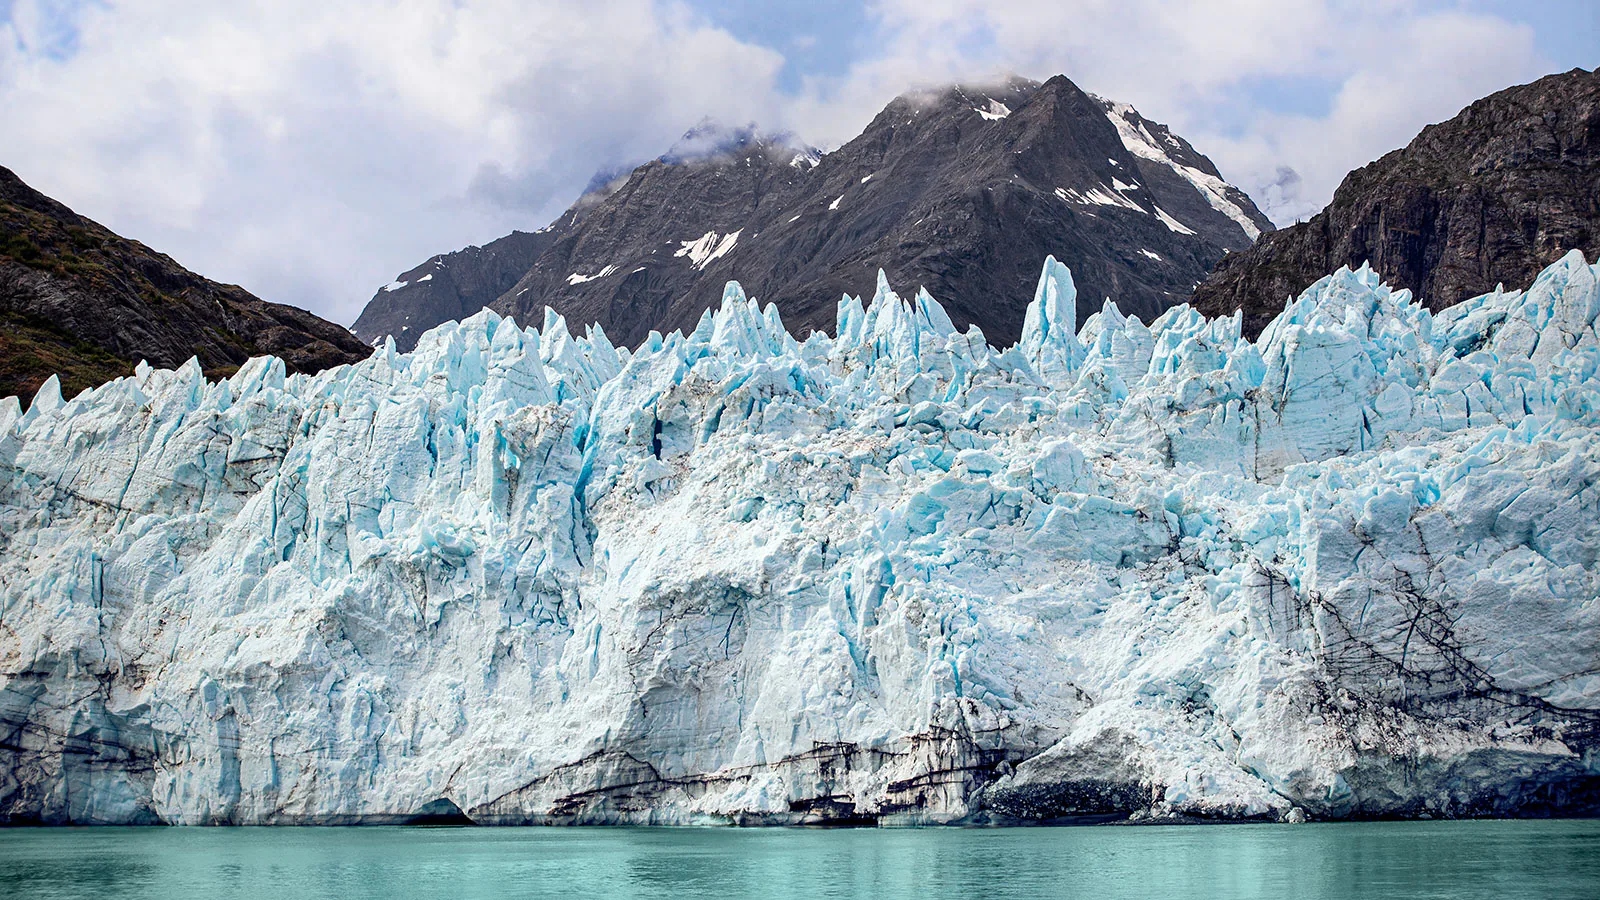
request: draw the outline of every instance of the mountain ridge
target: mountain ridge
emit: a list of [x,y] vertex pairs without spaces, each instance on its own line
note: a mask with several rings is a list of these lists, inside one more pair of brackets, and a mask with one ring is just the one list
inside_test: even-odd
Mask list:
[[1369,262],[1399,286],[1413,291],[1429,308],[1439,310],[1493,288],[1528,283],[1543,267],[1574,248],[1593,256],[1600,251],[1600,73],[1575,69],[1502,90],[1474,102],[1446,121],[1427,126],[1409,143],[1348,174],[1325,209],[1307,221],[1275,231],[1245,251],[1227,256],[1195,290],[1193,304],[1210,316],[1243,309],[1246,333],[1256,335],[1285,303],[1328,270]]
[[0,321],[6,326],[0,334],[0,395],[30,396],[52,375],[58,375],[68,396],[130,372],[141,359],[159,367],[175,367],[194,355],[210,375],[229,374],[253,356],[271,353],[283,358],[291,371],[319,371],[333,365],[358,361],[371,351],[348,330],[299,308],[263,301],[237,286],[217,283],[189,271],[168,256],[115,233],[26,185],[13,171],[0,166]]
[[[479,302],[527,321],[539,321],[546,305],[575,323],[599,322],[620,344],[635,345],[651,330],[690,329],[730,279],[780,308],[797,335],[833,327],[833,304],[841,295],[870,293],[880,267],[897,283],[923,285],[944,303],[958,325],[977,324],[999,342],[1016,339],[1023,321],[1015,297],[1025,295],[1037,259],[1051,253],[1070,260],[1083,292],[1081,315],[1088,316],[1105,296],[1116,297],[1124,310],[1150,318],[1184,299],[1224,251],[1242,249],[1272,224],[1191,145],[1124,105],[1089,96],[1061,75],[1042,83],[1020,79],[984,86],[958,85],[907,92],[889,103],[856,138],[814,161],[795,155],[793,141],[751,141],[713,164],[675,165],[664,157],[636,168],[616,190],[603,197],[587,196],[547,229],[555,238],[536,252],[518,283],[498,295],[434,301],[441,286],[378,293],[353,328],[369,344],[393,334],[405,350],[421,331]],[[1212,201],[1200,183],[1221,185]]]

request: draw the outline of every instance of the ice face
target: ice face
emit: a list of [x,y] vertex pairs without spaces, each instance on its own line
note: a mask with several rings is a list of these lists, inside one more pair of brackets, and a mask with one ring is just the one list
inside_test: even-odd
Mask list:
[[384,346],[363,363],[303,377],[264,357],[213,383],[196,366],[139,372],[65,402],[51,381],[28,408],[0,403],[0,771],[0,812],[14,821],[391,822],[447,798],[479,822],[974,821],[1103,814],[1257,817],[1536,811],[1571,807],[1600,772],[1600,509],[1600,295],[1594,267],[1574,252],[1523,291],[1498,291],[1433,315],[1365,269],[1331,274],[1294,301],[1254,344],[1241,338],[1238,317],[1210,320],[1182,306],[1146,324],[1108,304],[1078,329],[1071,273],[1047,260],[1020,344],[999,352],[975,329],[962,334],[925,291],[904,302],[883,278],[872,301],[841,300],[837,332],[799,342],[734,284],[691,334],[654,335],[630,353],[549,313],[536,331],[488,312],[429,331],[409,355]]

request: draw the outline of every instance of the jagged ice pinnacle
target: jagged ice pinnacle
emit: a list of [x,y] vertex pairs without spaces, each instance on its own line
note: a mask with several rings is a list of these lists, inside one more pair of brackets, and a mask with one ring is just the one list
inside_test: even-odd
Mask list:
[[1025,821],[1072,815],[1315,817],[1557,811],[1581,808],[1600,792],[1600,340],[1600,269],[1573,252],[1522,291],[1497,291],[1433,315],[1367,270],[1339,270],[1294,299],[1256,343],[1241,339],[1239,318],[1209,320],[1183,305],[1146,324],[1108,304],[1077,328],[1071,273],[1048,259],[1019,344],[1000,352],[976,328],[961,334],[926,292],[905,304],[881,278],[873,301],[841,300],[836,333],[798,341],[733,283],[691,334],[654,335],[632,352],[550,314],[536,331],[487,311],[429,332],[410,355],[385,347],[360,364],[292,378],[270,357],[210,384],[196,366],[139,372],[65,402],[52,380],[28,408],[0,402],[0,808],[10,822],[395,822],[420,811],[457,808],[479,822]]

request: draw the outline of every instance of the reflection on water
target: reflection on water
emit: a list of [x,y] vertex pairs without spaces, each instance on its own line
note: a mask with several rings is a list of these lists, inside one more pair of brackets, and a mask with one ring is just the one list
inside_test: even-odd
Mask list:
[[1089,828],[805,830],[801,829],[399,828],[137,828],[0,830],[0,897],[21,898],[118,897],[223,900],[250,898],[595,897],[1051,897],[1114,900],[1118,898],[1489,898],[1600,897],[1600,820]]

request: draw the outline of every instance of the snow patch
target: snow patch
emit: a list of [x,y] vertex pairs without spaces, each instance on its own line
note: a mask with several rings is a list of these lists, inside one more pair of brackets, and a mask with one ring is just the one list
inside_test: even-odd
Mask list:
[[618,267],[615,265],[608,265],[599,272],[592,275],[584,275],[575,272],[569,275],[565,281],[570,285],[576,285],[596,280],[607,276],[616,271]]
[[1116,193],[1103,190],[1097,186],[1085,192],[1069,189],[1057,188],[1054,193],[1059,198],[1070,203],[1121,207],[1148,214],[1146,210],[1131,200]]
[[723,236],[714,231],[709,231],[697,239],[680,242],[680,249],[674,253],[675,257],[688,257],[694,269],[703,270],[712,262],[724,256],[735,248],[742,229]]
[[819,150],[809,149],[796,154],[789,162],[789,166],[803,170],[808,170],[816,167],[823,155]]
[[[1240,206],[1228,199],[1227,192],[1231,187],[1223,179],[1173,160],[1143,125],[1130,121],[1128,115],[1138,116],[1137,111],[1130,105],[1101,100],[1107,110],[1107,117],[1117,130],[1124,147],[1135,155],[1165,165],[1191,184],[1213,208],[1238,224],[1250,240],[1258,238],[1261,231]],[[1175,149],[1182,146],[1168,135],[1166,142]]]
[[995,121],[1006,118],[1013,112],[1007,105],[991,98],[986,108],[973,108],[980,116],[989,121]]
[[1169,229],[1177,233],[1187,235],[1194,235],[1197,233],[1168,214],[1158,206],[1155,209],[1155,214],[1162,223],[1166,225]]

